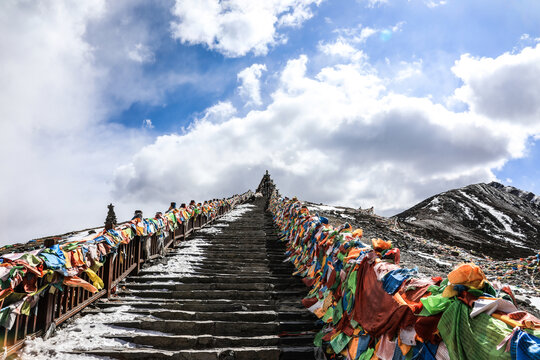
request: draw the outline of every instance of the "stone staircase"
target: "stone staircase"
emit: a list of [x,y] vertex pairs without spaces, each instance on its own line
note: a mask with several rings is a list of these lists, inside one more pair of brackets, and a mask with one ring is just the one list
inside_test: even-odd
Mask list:
[[[128,277],[115,298],[97,303],[96,307],[85,311],[91,313],[111,314],[111,319],[106,325],[123,331],[107,333],[106,337],[113,339],[122,346],[80,350],[75,348],[68,353],[120,359],[262,359],[314,359],[313,337],[319,327],[314,316],[302,307],[301,300],[308,291],[300,280],[292,276],[293,267],[284,261],[284,244],[278,241],[271,218],[263,209],[263,201],[259,200],[253,205],[244,205],[244,210],[248,210],[240,216],[227,219],[227,215],[212,225],[196,233],[194,240],[188,239],[177,249],[167,254],[164,262],[144,269],[136,276]],[[128,316],[118,319],[113,316],[118,308],[127,309]],[[190,241],[199,244],[190,248]],[[174,264],[179,264],[182,269],[176,269]]]

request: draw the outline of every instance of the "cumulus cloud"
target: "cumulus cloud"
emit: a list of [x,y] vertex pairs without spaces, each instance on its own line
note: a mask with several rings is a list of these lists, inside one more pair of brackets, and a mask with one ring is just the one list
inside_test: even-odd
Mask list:
[[216,104],[212,106],[205,110],[201,121],[213,123],[220,123],[230,119],[234,115],[236,114],[237,110],[232,104],[231,102],[227,101],[221,102],[221,101]]
[[320,4],[321,0],[279,0],[257,1],[231,0],[224,1],[214,0],[177,0],[172,11],[178,20],[171,22],[171,32],[173,37],[186,44],[202,44],[229,57],[239,57],[251,52],[257,55],[263,55],[267,53],[270,46],[286,41],[285,35],[278,31],[284,27],[298,27],[313,16],[312,6]]
[[362,60],[366,58],[365,54],[360,50],[355,47],[351,42],[345,38],[340,36],[336,40],[329,42],[320,42],[318,45],[318,50],[324,54],[333,57],[339,57],[351,60],[357,62]]
[[[0,143],[2,175],[0,179],[0,197],[4,203],[0,210],[0,244],[26,241],[33,238],[101,224],[106,213],[106,204],[114,201],[119,219],[126,219],[135,208],[135,204],[117,204],[110,191],[114,171],[121,164],[129,161],[132,153],[150,141],[141,129],[133,130],[107,122],[107,118],[132,101],[159,101],[159,94],[152,90],[154,83],[139,76],[141,63],[129,58],[129,51],[150,39],[143,30],[145,26],[129,18],[130,12],[122,12],[129,35],[111,37],[110,24],[118,24],[120,2],[108,3],[104,1],[81,2],[61,1],[32,3],[28,2],[5,1],[0,3],[0,75],[2,82],[0,89]],[[139,56],[146,57],[142,52],[143,46],[138,48]],[[125,83],[129,77],[133,83]]]
[[260,91],[260,77],[262,76],[262,72],[267,70],[266,65],[264,64],[254,64],[244,69],[238,73],[237,78],[241,83],[239,87],[239,92],[242,97],[247,100],[246,105],[261,105],[262,103]]
[[[222,195],[254,187],[265,169],[269,169],[284,194],[297,195],[304,199],[363,207],[374,205],[377,212],[388,215],[397,212],[434,193],[475,182],[494,180],[492,169],[502,166],[509,158],[521,156],[530,131],[472,111],[455,112],[428,99],[395,94],[386,87],[386,83],[368,63],[348,61],[322,68],[308,76],[309,58],[303,55],[289,61],[281,72],[278,85],[271,94],[271,101],[263,110],[251,111],[244,116],[232,116],[221,122],[208,121],[203,117],[186,133],[161,136],[152,144],[140,150],[126,166],[128,175],[115,183],[118,194],[140,199],[150,196],[165,200],[171,197],[185,198],[184,189],[198,189],[201,198],[209,191]],[[190,156],[171,156],[187,150],[197,155],[197,161],[192,161]]]
[[540,60],[540,43],[534,47],[526,47],[521,52],[514,54],[506,53],[495,58],[479,58],[466,54],[458,60],[452,70],[464,82],[463,86],[455,91],[455,97],[469,105],[472,111],[494,119],[504,120],[514,123],[518,123],[528,126],[535,126],[538,130],[540,114]]

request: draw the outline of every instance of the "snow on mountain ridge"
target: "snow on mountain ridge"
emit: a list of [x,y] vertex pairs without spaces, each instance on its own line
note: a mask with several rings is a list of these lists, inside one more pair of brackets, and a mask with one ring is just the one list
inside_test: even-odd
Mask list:
[[433,196],[394,217],[399,221],[410,226],[416,231],[449,244],[456,246],[481,254],[500,259],[521,257],[535,254],[540,248],[540,206],[536,204],[534,194],[497,183],[475,184],[452,190]]

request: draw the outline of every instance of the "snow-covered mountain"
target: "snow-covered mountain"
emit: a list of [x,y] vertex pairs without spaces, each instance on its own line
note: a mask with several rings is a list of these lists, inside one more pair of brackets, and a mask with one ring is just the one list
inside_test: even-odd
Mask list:
[[475,184],[441,193],[425,200],[394,217],[412,231],[438,240],[445,243],[487,255],[493,258],[503,259],[527,256],[537,253],[540,248],[540,197],[532,193],[523,191],[510,186],[505,186],[499,183],[494,182],[487,184]]

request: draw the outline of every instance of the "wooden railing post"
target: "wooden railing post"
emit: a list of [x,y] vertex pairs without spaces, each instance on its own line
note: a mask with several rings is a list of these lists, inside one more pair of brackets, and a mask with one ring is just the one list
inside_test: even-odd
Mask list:
[[37,317],[37,321],[40,327],[43,326],[43,331],[46,332],[51,324],[53,320],[54,302],[54,294],[49,291],[48,289],[46,294],[39,300]]
[[135,245],[135,260],[137,265],[134,271],[135,275],[139,273],[141,265],[142,254],[142,244],[141,239],[138,235],[132,240],[136,242]]
[[114,270],[113,265],[113,254],[109,254],[104,265],[105,267],[105,287],[107,291],[107,297],[108,299],[112,295],[112,291],[113,275]]

